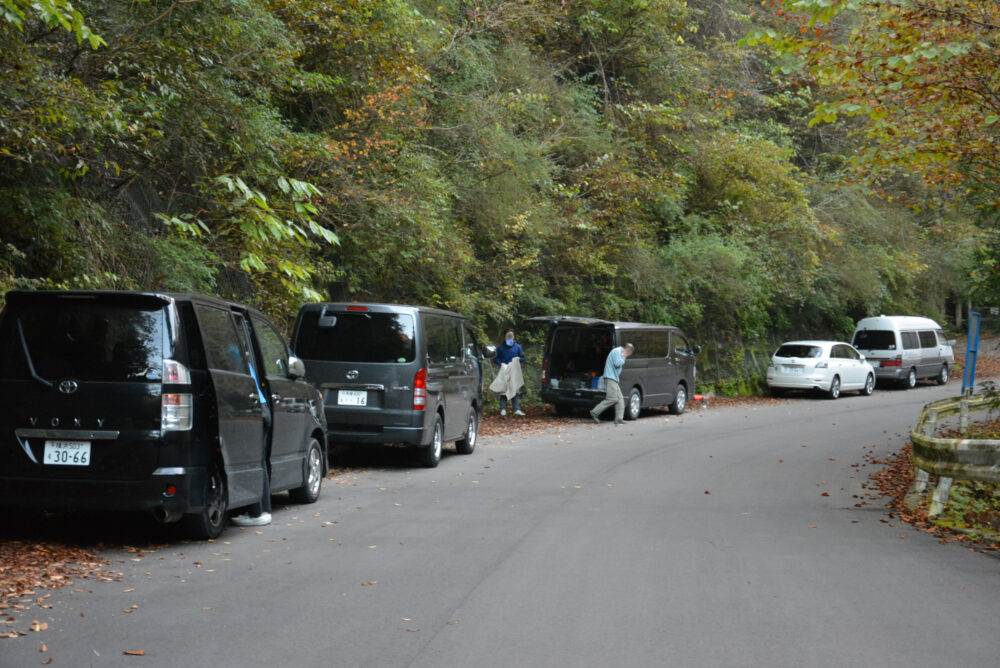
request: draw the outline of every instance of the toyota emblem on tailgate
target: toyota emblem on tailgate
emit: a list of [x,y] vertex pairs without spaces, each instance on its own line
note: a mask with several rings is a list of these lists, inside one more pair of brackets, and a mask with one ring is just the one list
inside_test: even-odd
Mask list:
[[359,373],[357,369],[348,371],[346,375],[347,379],[351,380],[355,380],[358,377]]
[[75,392],[78,388],[78,382],[71,380],[64,380],[60,382],[58,387],[61,392],[68,394]]

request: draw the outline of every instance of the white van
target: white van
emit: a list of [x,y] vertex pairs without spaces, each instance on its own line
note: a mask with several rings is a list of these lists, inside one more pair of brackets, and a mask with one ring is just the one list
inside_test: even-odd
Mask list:
[[878,381],[894,381],[912,389],[919,378],[933,378],[940,384],[946,383],[954,363],[953,347],[954,341],[947,339],[938,323],[928,318],[909,316],[880,316],[862,319],[858,322],[852,339],[853,346],[860,351],[874,367]]

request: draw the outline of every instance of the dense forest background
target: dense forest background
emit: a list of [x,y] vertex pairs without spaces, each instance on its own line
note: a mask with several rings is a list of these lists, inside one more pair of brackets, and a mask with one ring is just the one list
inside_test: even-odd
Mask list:
[[255,304],[287,325],[302,301],[321,299],[398,301],[446,307],[471,315],[490,339],[522,317],[558,313],[681,325],[703,347],[704,379],[720,388],[746,388],[745,359],[765,361],[772,343],[783,336],[848,336],[857,318],[882,312],[921,314],[944,319],[955,304],[995,294],[995,207],[976,184],[978,166],[954,179],[930,178],[904,159],[882,161],[874,174],[872,156],[906,154],[887,142],[899,133],[874,134],[863,104],[846,107],[830,70],[790,62],[805,36],[837,47],[879,8],[826,15],[824,32],[788,10],[811,3],[717,0],[136,0],[0,0],[0,292],[19,287],[147,289],[214,293]]

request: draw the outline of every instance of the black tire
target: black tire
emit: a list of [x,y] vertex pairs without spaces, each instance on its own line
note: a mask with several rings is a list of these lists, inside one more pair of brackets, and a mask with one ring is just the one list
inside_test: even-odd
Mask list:
[[222,534],[227,520],[228,502],[228,496],[225,478],[222,467],[217,461],[213,461],[210,465],[207,473],[205,487],[205,505],[199,512],[185,515],[182,520],[187,534],[192,538],[198,540],[208,540],[217,538]]
[[478,436],[479,414],[475,407],[470,407],[470,412],[467,424],[467,428],[464,436],[455,442],[456,450],[458,454],[466,455],[471,454],[474,450],[477,442]]
[[303,504],[311,504],[316,502],[320,495],[322,487],[322,481],[325,476],[323,465],[324,458],[320,444],[316,439],[311,438],[304,463],[305,467],[303,485],[288,492],[293,502]]
[[435,468],[439,463],[441,458],[443,445],[443,424],[440,415],[436,415],[434,423],[431,442],[428,446],[423,446],[419,449],[421,465],[426,468]]
[[917,378],[915,368],[910,368],[906,377],[903,383],[904,389],[912,389],[916,387],[917,383]]
[[875,385],[875,379],[873,374],[869,374],[866,379],[865,385],[859,393],[865,396],[871,396],[873,393]]
[[674,400],[668,407],[670,413],[677,415],[683,414],[687,403],[687,390],[684,384],[679,384],[675,394]]
[[637,420],[641,414],[642,406],[642,396],[640,390],[637,388],[632,388],[628,396],[624,413],[624,418],[627,420]]
[[564,404],[555,404],[555,410],[557,415],[563,417],[571,416],[574,412],[574,407],[570,405]]
[[835,376],[831,383],[830,387],[826,394],[828,398],[832,400],[836,400],[840,396],[841,388],[841,382],[839,376]]
[[947,364],[943,364],[936,379],[936,380],[939,385],[944,385],[948,382],[949,378],[949,370]]

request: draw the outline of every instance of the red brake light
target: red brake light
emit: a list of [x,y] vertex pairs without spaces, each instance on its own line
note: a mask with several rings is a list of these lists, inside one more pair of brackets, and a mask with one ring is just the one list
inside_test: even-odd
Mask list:
[[413,387],[413,410],[425,410],[427,399],[427,385],[426,383],[427,369],[422,367],[415,375]]
[[369,310],[368,307],[364,306],[350,306],[350,305],[346,307],[346,310],[351,311],[355,311],[366,312]]
[[885,360],[880,363],[882,367],[902,367],[902,355],[897,355],[894,359],[890,360]]

